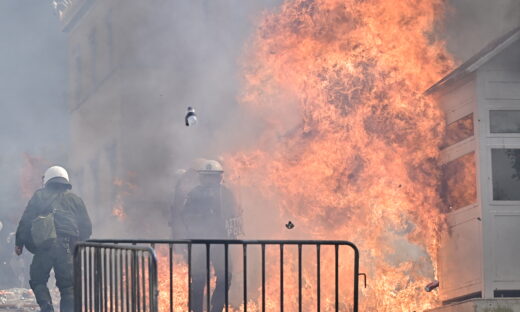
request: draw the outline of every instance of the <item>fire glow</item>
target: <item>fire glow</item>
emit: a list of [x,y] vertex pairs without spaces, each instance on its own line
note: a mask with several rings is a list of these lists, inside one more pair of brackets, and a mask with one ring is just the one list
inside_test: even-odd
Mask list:
[[[370,282],[361,299],[361,310],[366,311],[421,311],[436,304],[436,294],[423,292],[424,286],[436,277],[435,261],[442,218],[439,212],[440,201],[438,191],[440,180],[438,156],[444,133],[442,113],[433,100],[424,96],[423,92],[446,73],[454,65],[441,42],[434,40],[433,29],[437,18],[443,15],[444,9],[442,0],[395,1],[377,0],[296,0],[284,2],[279,12],[266,14],[244,58],[245,87],[241,102],[246,109],[265,125],[255,149],[240,151],[227,158],[226,165],[232,169],[231,178],[239,176],[244,192],[251,191],[275,203],[281,217],[297,218],[299,227],[307,229],[314,239],[343,239],[355,242],[362,250],[362,270],[367,271]],[[298,292],[289,284],[285,291],[288,297]]]
[[113,182],[116,192],[115,200],[112,206],[112,215],[116,217],[120,222],[126,219],[127,215],[125,211],[125,198],[132,194],[137,190],[137,186],[134,184],[124,180],[115,178]]

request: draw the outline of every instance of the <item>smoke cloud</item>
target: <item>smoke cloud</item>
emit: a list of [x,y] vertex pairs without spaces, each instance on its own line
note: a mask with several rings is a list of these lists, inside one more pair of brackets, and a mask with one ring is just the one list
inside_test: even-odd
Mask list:
[[520,3],[515,0],[500,0],[496,1],[478,0],[448,0],[448,5],[452,8],[448,10],[445,22],[441,27],[442,36],[446,38],[448,50],[461,62],[467,60],[494,39],[506,33],[510,30],[520,25]]
[[[66,34],[62,33],[58,19],[53,14],[52,8],[46,1],[6,0],[0,2],[0,151],[0,220],[3,224],[0,235],[0,287],[27,286],[27,268],[13,259],[14,240],[10,234],[14,231],[28,199],[23,190],[22,183],[30,180],[32,187],[38,187],[43,168],[40,163],[66,163],[68,147],[69,127],[69,117],[66,100],[67,76],[66,77],[67,59]],[[27,265],[30,259],[27,252],[22,260]],[[32,171],[31,160],[36,169]]]
[[[124,236],[165,237],[170,234],[165,218],[173,193],[176,169],[188,167],[192,159],[199,157],[216,158],[234,149],[255,146],[256,134],[265,126],[240,110],[236,99],[241,87],[241,63],[245,48],[264,10],[275,10],[282,0],[253,1],[233,0],[211,1],[127,1],[123,7],[118,1],[98,1],[74,29],[64,32],[57,16],[53,15],[50,1],[6,0],[0,2],[0,135],[2,141],[0,192],[0,220],[4,225],[0,233],[0,276],[8,276],[13,270],[8,264],[12,257],[12,243],[6,243],[7,235],[14,230],[27,200],[21,192],[22,170],[28,161],[23,152],[42,159],[41,163],[62,164],[70,170],[74,191],[84,198],[93,219],[95,237]],[[517,0],[448,0],[452,8],[447,14],[446,22],[439,27],[439,34],[446,38],[448,48],[460,62],[470,57],[487,43],[520,23],[520,7]],[[196,109],[200,123],[194,127],[184,126],[184,116],[188,105]],[[112,215],[114,204],[119,199],[128,218],[120,221]],[[39,168],[26,177],[37,187],[43,168]],[[303,231],[295,220],[295,234]],[[263,229],[270,224],[260,220]]]

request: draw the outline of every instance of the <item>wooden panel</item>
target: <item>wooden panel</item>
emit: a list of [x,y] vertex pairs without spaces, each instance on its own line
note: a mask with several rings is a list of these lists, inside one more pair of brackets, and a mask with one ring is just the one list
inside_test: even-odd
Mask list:
[[450,92],[446,93],[439,97],[439,104],[446,114],[446,120],[448,124],[453,122],[473,112],[475,105],[475,80],[471,80],[458,88],[454,89]]
[[441,241],[441,247],[439,253],[439,264],[441,299],[443,301],[473,293],[481,290],[481,266],[482,256],[481,247],[479,206],[476,205],[448,214],[447,220],[449,226],[447,231],[443,233]]

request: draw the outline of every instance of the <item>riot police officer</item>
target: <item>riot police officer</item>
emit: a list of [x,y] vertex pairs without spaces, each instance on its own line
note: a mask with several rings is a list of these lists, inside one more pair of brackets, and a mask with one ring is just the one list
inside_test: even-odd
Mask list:
[[207,160],[202,158],[198,158],[193,160],[190,167],[186,170],[181,169],[176,172],[176,180],[172,205],[170,207],[169,222],[173,239],[184,239],[188,237],[187,231],[183,222],[181,214],[184,207],[188,193],[201,183],[199,181],[198,169],[202,168],[206,164]]
[[30,285],[35,295],[38,304],[43,312],[54,311],[52,301],[47,284],[51,269],[54,269],[57,287],[59,288],[61,297],[60,306],[60,312],[72,312],[74,299],[73,294],[73,247],[78,240],[85,240],[89,238],[92,232],[92,224],[82,199],[70,191],[72,187],[66,170],[58,165],[46,169],[43,178],[44,187],[36,191],[30,200],[19,223],[16,235],[15,253],[21,256],[24,246],[34,254],[30,269]]
[[[189,239],[226,239],[235,238],[241,231],[240,218],[235,199],[232,193],[226,186],[222,185],[223,169],[220,163],[214,160],[208,160],[200,164],[197,170],[201,184],[188,193],[181,215]],[[213,246],[211,250],[211,260],[216,276],[216,286],[211,299],[211,312],[221,312],[223,308],[226,288],[229,288],[231,281],[231,261],[229,261],[228,272],[228,286],[225,285],[224,251],[223,246]],[[202,308],[204,288],[206,284],[206,265],[205,246],[194,246],[192,250],[192,307],[194,312],[201,312]]]

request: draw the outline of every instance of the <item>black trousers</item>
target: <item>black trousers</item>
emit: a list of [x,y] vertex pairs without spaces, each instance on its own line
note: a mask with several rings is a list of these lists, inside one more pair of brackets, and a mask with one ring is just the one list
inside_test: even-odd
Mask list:
[[60,304],[60,312],[72,312],[74,306],[73,285],[74,287],[73,272],[73,258],[70,240],[59,237],[50,248],[39,252],[34,255],[30,268],[30,285],[34,293],[42,312],[49,312],[54,311],[53,306],[52,299],[47,285],[51,269],[54,269],[56,284],[60,292],[61,299]]
[[[192,310],[195,312],[202,312],[206,296],[205,288],[207,284],[207,280],[206,247],[203,245],[193,245],[192,250],[192,265],[191,300]],[[225,291],[231,286],[232,273],[231,275],[232,268],[231,257],[228,258],[228,286],[225,285],[225,269],[224,246],[212,246],[210,253],[210,263],[215,272],[216,278],[216,285],[211,298],[211,309],[207,309],[213,312],[220,312],[223,310],[225,303]]]

